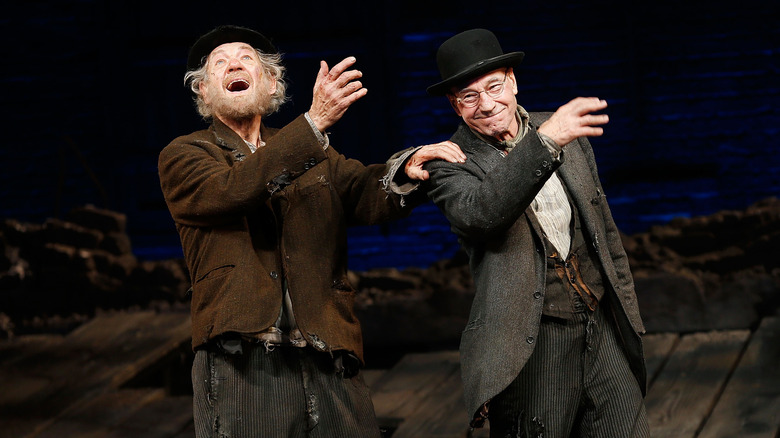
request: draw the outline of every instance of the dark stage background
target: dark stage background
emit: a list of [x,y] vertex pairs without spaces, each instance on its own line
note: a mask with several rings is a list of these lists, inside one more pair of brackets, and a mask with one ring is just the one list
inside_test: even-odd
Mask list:
[[[181,255],[178,238],[158,187],[157,152],[175,137],[203,127],[182,84],[187,49],[197,36],[218,24],[231,23],[253,27],[270,36],[285,55],[293,101],[266,122],[279,127],[308,108],[320,58],[334,64],[349,54],[356,56],[369,92],[332,131],[331,142],[341,153],[366,163],[381,162],[400,148],[448,139],[458,120],[444,99],[426,96],[425,88],[439,80],[433,56],[439,44],[454,33],[473,27],[488,27],[499,36],[505,51],[523,50],[527,55],[519,74],[519,102],[530,111],[553,110],[578,95],[606,98],[611,121],[603,137],[592,140],[606,191],[619,228],[630,235],[676,217],[704,215],[725,209],[739,209],[780,192],[780,160],[777,139],[780,126],[780,8],[777,1],[619,2],[615,1],[483,2],[448,1],[236,2],[30,1],[0,12],[0,34],[3,42],[1,94],[5,138],[0,149],[0,216],[36,223],[65,215],[72,207],[89,204],[126,213],[135,253],[141,259],[175,258]],[[453,254],[458,246],[442,216],[431,203],[418,208],[410,218],[382,226],[354,228],[350,235],[351,268],[424,266]]]

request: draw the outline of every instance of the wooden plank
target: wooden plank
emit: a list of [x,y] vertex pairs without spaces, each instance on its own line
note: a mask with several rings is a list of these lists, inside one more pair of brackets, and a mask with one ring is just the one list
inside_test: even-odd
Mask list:
[[[444,436],[459,437],[467,435],[469,418],[462,401],[462,384],[458,367],[458,372],[452,374],[447,380],[440,383],[438,387],[429,391],[424,399],[420,400],[415,412],[394,415],[406,421],[399,422],[393,437],[418,436]],[[647,362],[649,379],[657,374],[680,338],[676,333],[648,334],[643,340]],[[489,422],[485,427],[471,431],[471,438],[489,437]],[[420,366],[424,363],[418,357],[403,366]],[[397,379],[401,371],[395,369],[395,377],[387,375],[386,379]],[[385,409],[378,409],[378,417],[387,416]],[[378,380],[382,377],[373,375],[373,379]]]
[[675,333],[663,333],[659,334],[644,335],[643,339],[643,345],[646,363],[647,375],[647,385],[649,389],[660,371],[679,341],[679,335]]
[[[66,338],[77,348],[90,348],[92,352],[106,368],[104,377],[110,377],[110,385],[116,389],[128,381],[140,371],[155,363],[167,354],[178,349],[183,345],[189,345],[191,337],[191,329],[189,313],[178,313],[135,312],[107,315],[103,318],[98,317],[95,325],[90,324],[82,326],[83,330],[76,331]],[[108,333],[101,333],[106,330],[102,326],[114,325]]]
[[466,437],[469,427],[469,419],[464,405],[462,381],[459,370],[448,374],[445,379],[436,385],[418,405],[414,412],[407,416],[392,436],[393,438],[436,437]]
[[64,337],[62,335],[40,334],[34,335],[26,335],[0,341],[0,367],[7,366],[18,360],[27,352],[38,350],[44,348],[48,348],[63,341]]
[[394,429],[404,420],[414,414],[424,400],[439,386],[454,374],[459,377],[459,355],[457,351],[441,351],[443,352],[409,354],[403,357],[399,363],[377,380],[371,388],[372,398],[377,416],[381,426],[388,429]]
[[[17,437],[22,436],[49,417],[48,413],[42,411],[32,412],[25,408],[14,409],[18,406],[36,405],[45,400],[45,396],[52,386],[56,384],[53,377],[40,372],[35,366],[36,363],[50,363],[51,359],[47,358],[43,352],[56,348],[63,342],[64,337],[60,335],[30,335],[17,337],[0,342],[0,403],[0,437]],[[30,355],[39,359],[31,364],[27,359]],[[20,416],[19,409],[24,411]]]
[[[89,347],[78,343],[73,343],[77,333],[91,330],[97,333],[112,333],[113,329],[122,327],[117,321],[104,327],[99,316],[62,339],[30,343],[29,348],[20,348],[14,360],[7,360],[0,364],[0,375],[9,377],[0,381],[0,393],[9,394],[19,394],[17,398],[0,400],[0,421],[4,426],[0,431],[0,438],[25,436],[46,426],[55,417],[85,395],[87,391],[94,388],[91,383],[95,374],[100,369]],[[144,322],[138,316],[147,316],[139,313],[126,318],[138,322]]]
[[[156,389],[145,398],[143,390],[116,389],[172,350],[189,341],[189,321],[187,316],[171,317],[139,313],[102,315],[99,324],[88,324],[65,337],[47,337],[0,343],[0,424],[0,437],[27,437],[79,436],[98,438],[189,438],[193,437],[191,397],[165,397]],[[676,334],[652,334],[644,338],[649,380],[652,384],[647,398],[648,414],[653,436],[676,437],[695,437],[699,429],[703,438],[739,436],[775,438],[780,435],[780,376],[775,365],[780,354],[780,318],[768,318],[751,339],[749,331],[699,333],[680,337]],[[408,354],[391,370],[376,370],[368,376],[379,423],[392,426],[394,438],[413,436],[487,438],[490,428],[477,429],[468,436],[468,418],[463,406],[458,351]],[[18,418],[19,409],[32,408]],[[69,407],[62,409],[61,402],[70,400]],[[740,354],[749,339],[749,344],[740,361]],[[69,390],[76,391],[68,398],[64,393]]]
[[191,396],[166,396],[165,390],[158,388],[138,388],[107,392],[98,396],[60,416],[43,430],[37,434],[35,438],[55,438],[77,436],[81,438],[172,438],[189,429],[193,421]]
[[52,423],[35,435],[36,438],[58,438],[65,437],[100,438],[106,435],[109,431],[125,421],[137,410],[142,406],[156,399],[158,400],[164,397],[164,391],[160,389],[150,389],[131,389],[108,392],[95,397],[62,415],[58,416]]
[[194,438],[192,396],[167,396],[143,405],[124,421],[105,434],[99,438],[170,438],[188,436]]
[[727,378],[735,366],[744,345],[750,334],[747,330],[734,331],[698,333],[682,337],[679,344],[651,388],[646,399],[648,418],[652,435],[667,438],[695,437],[704,419],[708,417],[713,406],[721,392]]
[[699,438],[774,438],[780,436],[780,367],[777,362],[780,357],[780,317],[764,318],[758,329],[753,335],[735,371],[712,414],[702,430]]
[[71,409],[78,409],[81,404],[100,394],[119,387],[139,372],[189,342],[190,332],[189,315],[184,313],[161,314],[146,311],[142,312],[120,312],[100,315],[58,341],[34,342],[30,349],[19,349],[15,358],[0,361],[0,375],[5,376],[0,382],[0,394],[21,394],[13,397],[0,397],[0,421],[4,426],[0,431],[0,437],[14,437],[33,436],[44,429],[58,416]]

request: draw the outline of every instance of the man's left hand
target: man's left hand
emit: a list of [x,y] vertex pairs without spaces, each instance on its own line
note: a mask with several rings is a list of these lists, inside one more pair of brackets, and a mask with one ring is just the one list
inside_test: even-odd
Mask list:
[[358,70],[348,70],[356,61],[355,57],[349,56],[330,69],[325,61],[320,61],[320,68],[314,85],[312,106],[308,112],[311,119],[319,131],[323,133],[341,118],[350,106],[356,101],[366,95],[367,91],[360,80],[362,73]]
[[458,145],[450,141],[446,141],[438,143],[423,146],[410,156],[406,162],[404,170],[407,176],[413,180],[427,180],[429,177],[429,173],[423,169],[423,165],[427,162],[437,159],[441,159],[453,163],[462,163],[466,161],[466,156],[459,147]]

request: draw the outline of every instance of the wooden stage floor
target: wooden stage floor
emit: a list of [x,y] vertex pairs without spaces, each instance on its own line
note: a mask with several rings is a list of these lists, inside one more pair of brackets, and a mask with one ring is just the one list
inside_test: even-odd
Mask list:
[[[99,316],[65,336],[47,335],[20,337],[0,343],[0,437],[181,438],[193,438],[191,396],[170,390],[188,376],[172,375],[172,369],[182,370],[189,346],[189,316],[177,313],[121,312]],[[757,330],[716,331],[687,334],[652,334],[645,337],[649,382],[647,408],[653,437],[744,438],[779,438],[780,427],[780,317],[765,318]],[[488,427],[469,432],[462,396],[457,350],[406,355],[390,370],[366,370],[364,376],[371,387],[377,416],[388,437],[488,437]]]

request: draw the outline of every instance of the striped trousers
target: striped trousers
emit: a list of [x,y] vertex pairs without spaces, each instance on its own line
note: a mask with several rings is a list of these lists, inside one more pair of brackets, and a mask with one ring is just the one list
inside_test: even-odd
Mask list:
[[242,354],[227,354],[219,351],[197,350],[192,368],[194,424],[197,438],[352,437],[358,438],[379,437],[380,433],[368,389],[360,374],[347,378],[334,367],[334,359],[329,355],[309,348],[277,347],[268,352],[261,344],[245,344]]
[[616,438],[648,437],[649,433],[644,402],[640,388],[617,339],[615,329],[610,310],[601,308],[609,300],[603,300],[595,310],[575,314],[573,321],[543,316],[536,346],[529,360],[513,383],[492,400],[489,407],[490,438],[504,437],[555,438],[575,437]]

